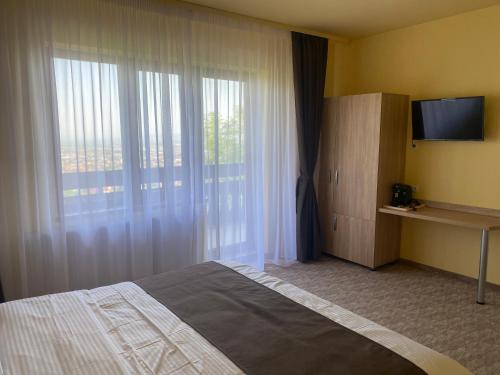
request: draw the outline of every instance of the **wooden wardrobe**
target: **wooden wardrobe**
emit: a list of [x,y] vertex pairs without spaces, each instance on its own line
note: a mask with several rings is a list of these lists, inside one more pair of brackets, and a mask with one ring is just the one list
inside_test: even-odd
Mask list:
[[318,198],[324,252],[372,268],[391,262],[399,258],[401,219],[393,215],[387,215],[377,212],[378,208],[390,203],[393,184],[404,180],[405,147],[409,99],[406,95],[375,93],[370,94],[325,98],[321,137]]

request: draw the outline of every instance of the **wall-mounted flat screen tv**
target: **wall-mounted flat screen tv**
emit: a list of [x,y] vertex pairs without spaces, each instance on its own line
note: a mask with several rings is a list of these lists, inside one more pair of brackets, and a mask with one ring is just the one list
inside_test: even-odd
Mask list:
[[484,140],[484,96],[479,96],[475,97],[453,98],[412,101],[412,118],[413,140],[467,140],[480,141]]

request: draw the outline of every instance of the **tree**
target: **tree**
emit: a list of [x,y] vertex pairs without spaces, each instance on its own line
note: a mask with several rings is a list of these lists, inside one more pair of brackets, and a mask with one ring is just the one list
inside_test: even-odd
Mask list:
[[[233,111],[234,115],[228,118],[223,117],[219,115],[217,121],[215,112],[210,112],[205,116],[204,123],[204,145],[205,165],[215,164],[218,156],[218,164],[240,164],[244,162],[244,129],[243,112],[239,107],[235,107]],[[217,135],[218,144],[216,146],[216,133]]]

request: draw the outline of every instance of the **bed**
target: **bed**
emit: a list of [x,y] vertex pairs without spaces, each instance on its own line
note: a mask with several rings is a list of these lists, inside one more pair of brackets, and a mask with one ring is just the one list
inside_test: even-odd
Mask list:
[[[162,274],[134,282],[126,282],[94,289],[48,295],[0,304],[0,374],[270,374],[344,373],[427,374],[467,374],[471,373],[455,361],[407,338],[283,281],[244,265],[234,263],[209,262],[177,272]],[[311,338],[304,337],[304,332],[311,332]],[[295,310],[303,314],[295,316]]]

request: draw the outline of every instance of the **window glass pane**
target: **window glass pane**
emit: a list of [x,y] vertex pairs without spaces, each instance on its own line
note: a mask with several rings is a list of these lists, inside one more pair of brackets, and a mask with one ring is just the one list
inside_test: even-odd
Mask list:
[[208,209],[208,251],[220,251],[220,254],[209,255],[224,258],[224,252],[232,253],[246,241],[246,219],[245,167],[244,162],[245,154],[244,101],[245,83],[240,81],[209,78],[202,78],[203,96],[204,170],[205,189]]
[[170,120],[172,131],[172,135],[173,151],[174,157],[173,164],[176,166],[182,166],[182,152],[181,123],[181,107],[180,96],[179,75],[170,74],[168,75],[169,85],[170,116]]
[[54,66],[57,100],[60,140],[61,164],[63,180],[63,192],[66,215],[70,215],[119,207],[123,206],[123,187],[122,178],[123,160],[121,144],[121,133],[118,88],[117,66],[113,64],[54,58]]
[[219,158],[221,164],[243,163],[244,147],[244,128],[243,93],[243,83],[238,81],[224,80],[218,80],[217,100],[218,106],[219,130],[218,135],[220,147],[220,154]]
[[164,167],[164,158],[163,135],[162,126],[163,122],[161,82],[161,74],[150,72],[139,72],[139,106],[141,118],[140,127],[140,136],[141,168],[153,168]]
[[215,142],[216,138],[216,131],[217,121],[215,107],[216,94],[215,87],[215,80],[210,78],[203,78],[203,115],[204,129],[203,127],[204,135],[204,159],[205,165],[210,165],[215,163],[215,150],[216,146]]
[[218,164],[226,164],[243,163],[244,155],[244,99],[245,83],[240,81],[213,79],[212,78],[203,78],[203,110],[204,132],[204,159],[206,165],[217,163]]
[[158,204],[165,205],[170,201],[173,207],[180,208],[182,201],[179,194],[183,184],[182,155],[181,110],[179,75],[157,72],[139,71],[137,74],[138,80],[140,120],[139,129],[140,137],[139,141],[141,176],[141,189],[148,192],[148,197]]

